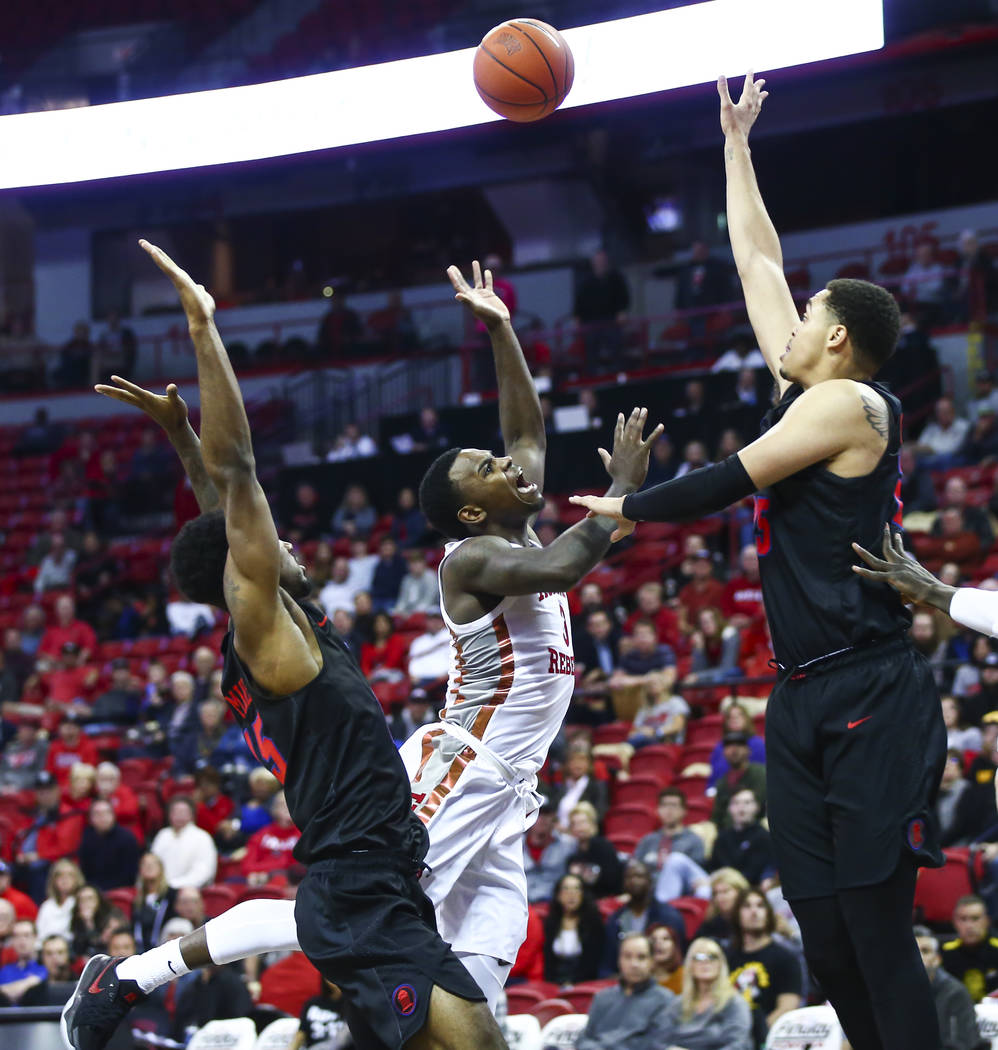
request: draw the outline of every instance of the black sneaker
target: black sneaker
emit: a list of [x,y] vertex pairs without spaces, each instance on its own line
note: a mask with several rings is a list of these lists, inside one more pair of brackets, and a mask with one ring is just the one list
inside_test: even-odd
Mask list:
[[66,1050],[103,1050],[121,1021],[131,1008],[146,997],[134,980],[120,980],[116,974],[116,967],[124,957],[113,958],[100,954],[90,959],[82,972],[73,994],[62,1011],[61,1020],[61,1031]]

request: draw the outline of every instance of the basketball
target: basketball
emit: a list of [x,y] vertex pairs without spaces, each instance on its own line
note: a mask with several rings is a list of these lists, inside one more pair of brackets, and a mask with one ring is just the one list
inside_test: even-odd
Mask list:
[[496,113],[514,122],[533,122],[547,116],[560,106],[571,89],[574,77],[574,61],[571,51],[562,35],[550,25],[536,19],[520,18],[507,21],[495,27],[484,37],[475,54],[473,71],[476,88],[483,101]]

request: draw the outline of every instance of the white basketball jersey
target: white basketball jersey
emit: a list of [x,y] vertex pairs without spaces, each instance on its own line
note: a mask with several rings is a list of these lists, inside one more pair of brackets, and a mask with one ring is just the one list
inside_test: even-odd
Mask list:
[[[536,774],[540,769],[564,719],[575,686],[573,649],[567,597],[560,593],[541,593],[504,598],[492,611],[467,624],[456,624],[450,617],[442,599],[441,610],[452,639],[451,663],[445,707],[440,720],[457,722],[510,764]],[[447,559],[465,540],[448,542],[439,572]]]

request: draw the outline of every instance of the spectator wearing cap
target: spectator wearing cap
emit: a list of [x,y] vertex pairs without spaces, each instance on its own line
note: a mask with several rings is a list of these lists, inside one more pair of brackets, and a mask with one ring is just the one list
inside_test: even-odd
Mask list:
[[162,862],[168,883],[172,888],[191,887],[199,888],[211,883],[215,876],[217,865],[217,851],[211,836],[194,824],[195,810],[192,800],[181,796],[176,796],[170,800],[168,811],[168,826],[157,832],[150,849]]
[[50,865],[61,858],[74,855],[78,847],[82,831],[83,818],[81,814],[69,811],[60,805],[60,790],[58,782],[46,769],[37,776],[35,791],[36,808],[32,823],[21,834],[14,860],[19,881],[34,900],[41,901],[45,896],[45,887]]
[[44,768],[48,749],[48,742],[39,736],[38,726],[30,721],[21,721],[17,725],[15,736],[6,746],[0,756],[0,795],[31,789],[39,772]]
[[37,652],[41,670],[45,670],[44,661],[52,663],[57,660],[66,642],[74,642],[79,648],[80,663],[88,663],[96,649],[97,641],[95,632],[88,624],[76,617],[76,607],[74,599],[68,595],[61,595],[55,603],[55,622],[44,630]]
[[38,908],[34,901],[26,894],[12,886],[12,871],[10,865],[0,858],[0,899],[10,903],[17,919],[29,919],[33,920],[37,917]]
[[241,871],[250,886],[258,886],[266,883],[278,872],[284,871],[294,863],[293,851],[300,838],[300,833],[293,823],[283,791],[279,791],[272,800],[270,809],[271,823],[258,831],[247,842],[246,851],[241,863]]
[[98,751],[93,742],[83,735],[81,727],[83,716],[77,713],[69,712],[59,725],[57,739],[50,744],[45,769],[63,786],[67,783],[72,766],[79,762],[95,766],[99,763]]
[[425,688],[417,687],[412,689],[404,705],[394,704],[392,712],[387,719],[392,738],[400,745],[422,726],[432,724],[437,718],[429,695]]
[[34,922],[30,920],[19,920],[14,925],[11,944],[15,954],[15,960],[0,968],[0,1004],[10,1005],[18,1003],[28,990],[39,984],[47,978],[47,970],[36,960],[37,934]]
[[975,1050],[981,1043],[973,1001],[965,985],[948,973],[942,968],[939,940],[926,926],[915,926],[913,931],[930,984],[938,1018],[942,1050]]
[[109,688],[96,698],[90,709],[90,723],[104,725],[112,727],[132,725],[136,722],[142,697],[131,672],[128,658],[120,657],[111,662],[111,680]]
[[761,812],[765,807],[766,785],[765,767],[760,763],[751,762],[749,756],[750,734],[740,731],[727,731],[722,738],[725,759],[728,765],[728,772],[717,781],[712,819],[720,831],[732,826],[732,820],[729,808],[731,799],[737,791],[747,788],[755,795]]
[[720,831],[715,841],[711,857],[711,870],[727,867],[733,868],[741,873],[750,884],[757,885],[774,872],[774,862],[770,833],[759,823],[760,806],[753,791],[746,787],[737,791],[731,796],[728,807],[730,826]]
[[712,787],[728,772],[729,768],[725,755],[723,735],[728,732],[741,732],[749,734],[749,758],[751,762],[765,764],[765,746],[763,738],[755,733],[752,719],[747,709],[740,703],[732,700],[722,713],[722,739],[717,742],[710,756],[711,773],[708,782],[708,787]]
[[134,834],[117,824],[114,811],[109,801],[97,798],[91,803],[88,822],[83,832],[79,850],[80,867],[87,881],[102,891],[132,885],[137,877],[139,846]]

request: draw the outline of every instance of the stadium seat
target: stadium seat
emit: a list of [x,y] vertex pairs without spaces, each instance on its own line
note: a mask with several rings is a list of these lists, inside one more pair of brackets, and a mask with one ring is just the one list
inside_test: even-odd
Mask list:
[[969,865],[970,851],[966,848],[944,849],[945,864],[938,869],[923,868],[919,869],[915,893],[915,909],[920,909],[923,920],[927,923],[935,925],[950,924],[957,899],[974,892]]
[[687,812],[684,823],[688,825],[711,820],[713,806],[713,800],[705,797],[698,797],[692,798],[687,795]]
[[612,837],[607,836],[612,844],[619,854],[621,853],[629,856],[633,854],[638,843],[643,836],[629,832],[625,831],[621,832],[615,832]]
[[546,998],[544,993],[529,984],[520,984],[506,988],[507,1006],[509,1014],[525,1014],[529,1012]]
[[632,723],[617,721],[602,725],[594,729],[592,735],[592,745],[609,744],[616,744],[626,741],[633,730]]
[[[541,1026],[537,1019],[528,1013],[514,1013],[509,1010],[503,1027],[507,1042],[510,1050],[541,1050]],[[507,989],[507,1000],[509,991]]]
[[548,998],[538,1003],[529,1009],[529,1013],[536,1017],[543,1028],[554,1018],[574,1014],[572,1004],[563,998]]
[[693,800],[704,798],[707,785],[708,778],[703,776],[680,777],[674,781],[674,786],[680,790],[686,798],[688,806]]
[[187,1050],[214,1050],[219,1047],[225,1047],[229,1050],[253,1050],[257,1039],[256,1025],[249,1018],[241,1017],[221,1020],[213,1020],[197,1030],[187,1045]]
[[616,896],[599,898],[596,902],[601,915],[605,921],[611,915],[621,907],[625,900]]
[[262,886],[252,887],[247,886],[239,893],[237,903],[242,903],[249,900],[263,899],[274,900],[283,900],[288,899],[284,887],[268,884]]
[[637,804],[647,807],[653,807],[657,805],[658,795],[661,789],[661,783],[659,777],[643,774],[621,781],[616,781],[613,796],[614,805]]
[[121,887],[108,890],[104,893],[106,898],[113,906],[120,908],[129,919],[131,918],[136,891],[134,887]]
[[204,902],[206,918],[213,918],[237,903],[239,897],[238,890],[230,885],[217,883],[205,887],[200,891]]
[[683,917],[687,941],[692,940],[703,921],[704,916],[710,904],[708,900],[696,897],[688,896],[674,899],[669,902]]
[[[541,1046],[547,1048],[557,1048],[557,1050],[574,1050],[578,1039],[587,1022],[588,1018],[586,1014],[572,1013],[566,1013],[553,1016],[543,1027],[541,1035]],[[566,1002],[562,998],[553,1002]]]
[[644,835],[654,830],[660,824],[655,810],[645,805],[624,805],[613,807],[606,815],[604,819],[604,835],[613,841],[615,835],[622,832],[634,835]]
[[678,765],[680,770],[684,769],[693,764],[709,764],[716,741],[712,743],[693,744],[687,743],[684,747]]
[[662,786],[667,786],[672,777],[679,751],[675,745],[666,745],[652,744],[638,750],[632,758],[629,767],[629,771],[632,777],[649,775],[658,779]]
[[723,733],[722,716],[718,714],[710,714],[689,722],[686,729],[686,748],[703,745],[709,743],[712,749],[721,738]]
[[583,982],[562,991],[560,997],[571,1003],[576,1013],[587,1014],[593,997],[596,993],[606,988],[615,986],[618,982],[616,978],[608,978],[606,979]]

